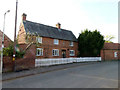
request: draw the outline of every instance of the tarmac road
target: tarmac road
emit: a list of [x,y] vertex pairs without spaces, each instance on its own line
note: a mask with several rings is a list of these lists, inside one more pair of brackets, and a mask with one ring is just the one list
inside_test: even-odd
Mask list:
[[117,61],[113,61],[111,62],[104,62],[91,64],[85,65],[74,67],[64,69],[50,72],[43,73],[30,76],[19,78],[12,80],[4,81],[2,84],[3,88],[118,88],[118,63]]

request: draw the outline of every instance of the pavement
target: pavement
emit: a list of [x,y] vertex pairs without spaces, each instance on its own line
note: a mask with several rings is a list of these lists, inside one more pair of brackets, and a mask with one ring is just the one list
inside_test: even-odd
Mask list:
[[83,62],[79,63],[75,63],[67,64],[57,65],[49,66],[41,67],[31,68],[33,69],[19,71],[13,72],[2,73],[2,81],[13,80],[13,79],[25,77],[38,74],[43,73],[49,72],[57,70],[62,70],[63,69],[75,67],[85,65],[97,63],[102,63],[100,62]]

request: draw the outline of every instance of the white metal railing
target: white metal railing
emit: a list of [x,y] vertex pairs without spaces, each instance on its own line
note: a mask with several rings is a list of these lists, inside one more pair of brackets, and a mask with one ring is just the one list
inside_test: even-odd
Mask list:
[[47,66],[60,64],[64,64],[78,62],[86,62],[90,61],[88,62],[93,61],[101,61],[101,57],[82,57],[78,58],[58,58],[44,59],[35,59],[35,67],[42,66]]

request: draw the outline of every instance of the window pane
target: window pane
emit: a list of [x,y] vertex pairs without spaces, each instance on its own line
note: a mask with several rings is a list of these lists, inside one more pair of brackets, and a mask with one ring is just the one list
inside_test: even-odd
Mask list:
[[74,50],[70,50],[70,56],[74,56],[75,53]]
[[70,46],[73,46],[73,42],[71,40],[70,42]]
[[114,52],[114,57],[117,57],[117,52]]
[[54,39],[54,44],[59,44],[59,40],[58,39]]
[[54,54],[54,49],[53,51],[53,56]]
[[53,54],[51,55],[55,56],[59,56],[59,50],[57,49],[53,49]]
[[39,55],[40,51],[39,53],[39,48],[37,51],[37,55]]
[[37,56],[43,56],[43,49],[41,48],[37,48]]
[[37,37],[36,39],[38,43],[42,43],[42,37]]

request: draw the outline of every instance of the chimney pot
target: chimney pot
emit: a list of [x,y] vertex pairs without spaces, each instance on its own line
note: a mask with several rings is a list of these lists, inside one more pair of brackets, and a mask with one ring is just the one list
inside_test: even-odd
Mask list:
[[61,29],[61,24],[59,23],[57,23],[56,26],[58,29]]
[[25,21],[26,19],[27,14],[23,13],[22,16],[22,21]]

